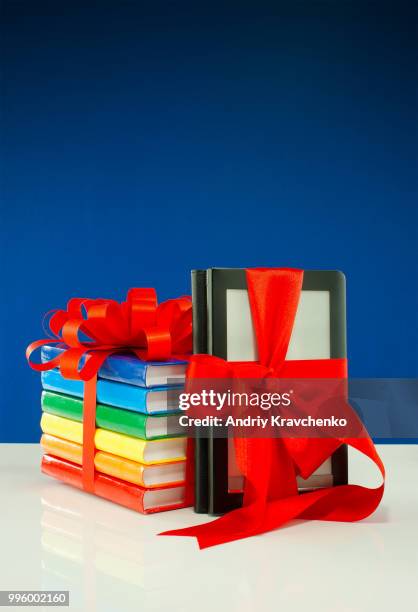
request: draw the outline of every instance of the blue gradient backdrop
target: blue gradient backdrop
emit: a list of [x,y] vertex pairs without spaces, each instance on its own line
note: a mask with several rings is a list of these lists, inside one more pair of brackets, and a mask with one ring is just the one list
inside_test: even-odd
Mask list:
[[416,211],[417,117],[417,69],[416,4],[398,2],[263,2],[214,4],[154,2],[40,2],[30,1],[1,2],[1,252],[2,272],[1,317],[1,440],[6,441],[36,441],[39,437],[39,376],[28,369],[23,352],[28,342],[42,336],[41,319],[45,310],[63,306],[70,295],[122,298],[129,286],[157,286],[161,299],[188,292],[191,267],[272,265],[343,269],[348,279],[348,322],[350,367],[352,376],[417,376],[417,220]]

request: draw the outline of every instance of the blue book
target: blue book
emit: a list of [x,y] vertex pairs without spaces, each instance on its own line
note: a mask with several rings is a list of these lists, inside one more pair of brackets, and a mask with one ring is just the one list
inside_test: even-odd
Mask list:
[[[170,387],[154,387],[149,389],[133,385],[103,379],[99,379],[97,383],[97,402],[145,414],[155,414],[179,411],[179,394],[182,390],[178,386]],[[42,372],[41,377],[43,389],[82,398],[84,394],[84,385],[83,381],[67,379],[63,377],[57,369]]]
[[[147,362],[141,360],[133,354],[116,354],[110,356],[101,367],[98,376],[101,378],[129,384],[141,387],[158,387],[168,385],[172,386],[177,384],[182,385],[185,380],[185,374],[187,363],[183,361],[173,360],[160,362],[152,361]],[[64,350],[62,345],[47,345],[42,348],[41,355],[42,362],[46,362],[54,358]]]

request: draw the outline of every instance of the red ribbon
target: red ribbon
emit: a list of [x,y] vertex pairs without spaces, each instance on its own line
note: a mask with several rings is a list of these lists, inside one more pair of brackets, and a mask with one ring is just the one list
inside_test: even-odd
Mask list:
[[[370,438],[363,433],[359,439],[241,439],[236,441],[237,460],[245,478],[243,507],[233,511],[210,523],[166,532],[161,535],[180,535],[197,537],[200,549],[251,536],[274,529],[295,518],[304,519],[344,521],[355,521],[365,518],[375,510],[383,497],[384,483],[375,489],[354,485],[345,485],[318,490],[298,495],[296,475],[307,478],[344,443],[360,451],[374,462],[384,478],[384,467]],[[345,359],[285,361],[303,282],[303,271],[291,269],[251,269],[246,271],[248,290],[252,316],[258,348],[259,363],[232,363],[212,356],[196,355],[191,358],[187,374],[189,378],[242,377],[254,378],[271,376],[285,378],[347,378],[347,364]]]
[[[98,371],[104,362],[111,354],[123,352],[132,352],[141,360],[163,361],[169,358],[187,360],[192,349],[192,305],[190,297],[186,296],[166,301],[158,305],[155,288],[134,288],[129,290],[125,302],[119,303],[113,300],[73,298],[68,302],[66,310],[53,310],[48,321],[49,332],[53,333],[53,338],[42,339],[30,344],[26,351],[26,357],[31,368],[38,371],[44,371],[59,367],[62,377],[84,381],[82,481],[84,490],[93,492],[95,471],[94,460],[95,448],[94,444],[96,409],[96,387]],[[35,363],[31,361],[31,354],[40,347],[56,343],[64,343],[68,347],[56,357],[45,363]],[[192,445],[188,442],[188,480],[186,484],[186,501],[190,504],[192,492],[191,466],[192,460]]]

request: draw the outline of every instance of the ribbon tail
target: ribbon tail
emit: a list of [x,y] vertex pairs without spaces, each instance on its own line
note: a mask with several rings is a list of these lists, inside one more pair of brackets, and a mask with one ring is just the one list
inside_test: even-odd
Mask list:
[[[247,506],[229,513],[210,523],[165,532],[158,535],[168,535],[192,537],[196,537],[201,549],[260,534],[277,528],[295,519],[327,520],[332,521],[356,521],[366,518],[376,509],[382,498],[384,491],[384,483],[376,489],[371,489],[357,485],[346,485],[317,490],[309,493],[292,495],[267,502],[264,513],[259,514],[260,507],[258,499]],[[361,440],[345,440],[344,442],[352,446],[370,458],[376,465],[384,478],[384,470],[383,465],[370,439]]]
[[[158,535],[174,535],[196,537],[201,549],[247,537],[266,531],[264,525],[268,504],[267,500],[270,495],[277,496],[284,496],[295,495],[297,491],[295,473],[293,464],[281,440],[267,439],[252,439],[246,441],[249,445],[248,452],[249,460],[245,471],[246,483],[244,498],[244,507],[231,512],[210,523],[165,532]],[[272,490],[271,485],[272,479],[270,475],[279,469],[281,474],[280,486]]]

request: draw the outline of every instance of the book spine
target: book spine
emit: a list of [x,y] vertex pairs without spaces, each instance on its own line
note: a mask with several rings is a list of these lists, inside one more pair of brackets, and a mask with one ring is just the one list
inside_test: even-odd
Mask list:
[[139,486],[144,487],[145,489],[144,478],[144,474],[145,466],[141,464],[138,471],[138,475],[139,483],[138,481]]
[[83,405],[81,400],[70,396],[65,396],[46,391],[42,391],[41,401],[42,411],[69,419],[70,419],[82,422],[82,415]]
[[99,450],[140,463],[149,463],[144,461],[145,441],[140,439],[99,428],[95,433],[95,447]]
[[82,423],[45,412],[43,412],[40,425],[43,433],[55,436],[81,445],[83,441],[83,427]]
[[146,381],[147,377],[148,365],[144,364],[144,367],[140,370],[138,372],[137,376],[139,380],[139,382],[134,383],[139,385],[138,386],[148,387],[147,386]]
[[[94,487],[94,494],[144,514],[144,496],[145,490],[137,486],[103,474],[96,472]],[[43,473],[53,477],[66,483],[78,488],[82,489],[82,475],[81,466],[57,458],[47,454],[42,457],[41,469]]]
[[48,434],[43,434],[40,443],[44,453],[52,455],[72,462],[78,464],[82,465],[82,445]]
[[41,373],[41,381],[43,389],[55,392],[68,394],[77,397],[83,397],[83,382],[78,380],[64,379],[57,370],[50,370]]
[[149,416],[144,416],[144,418],[141,423],[138,423],[136,432],[134,436],[144,440],[148,440],[149,438],[147,435],[147,422],[149,418]]
[[[207,309],[207,270],[193,270],[191,275],[192,287],[193,315],[193,353],[208,353],[208,332]],[[208,513],[208,441],[206,437],[203,437],[201,429],[195,429],[195,496],[194,511],[197,513]]]
[[127,360],[122,360],[116,355],[108,358],[99,370],[99,378],[107,379],[117,382],[134,385],[141,388],[146,387],[146,380],[148,364],[137,359]]

